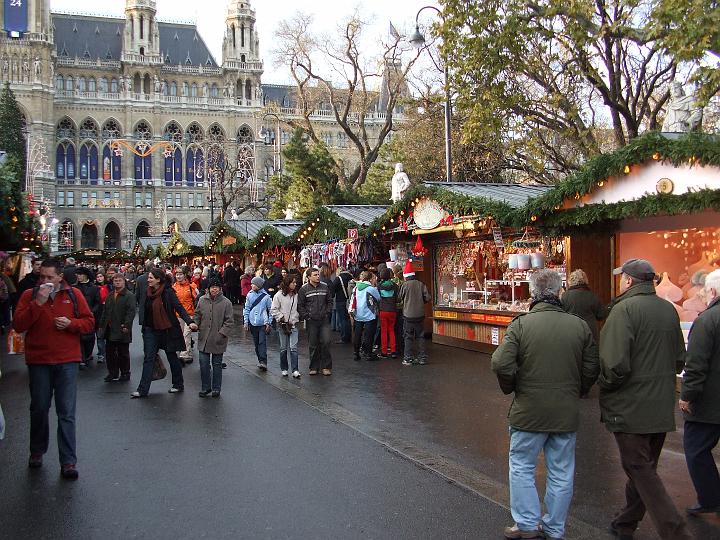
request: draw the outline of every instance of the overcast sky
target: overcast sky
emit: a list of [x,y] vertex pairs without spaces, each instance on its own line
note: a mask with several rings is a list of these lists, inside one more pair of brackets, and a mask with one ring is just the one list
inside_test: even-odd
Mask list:
[[[434,2],[425,0],[306,0],[299,2],[295,0],[250,0],[256,12],[262,56],[265,63],[264,83],[289,83],[290,79],[286,69],[275,67],[272,53],[274,32],[279,22],[292,16],[299,9],[314,16],[315,28],[320,32],[331,33],[340,21],[361,5],[363,17],[373,22],[372,32],[378,39],[387,38],[390,20],[402,35],[409,35],[414,29],[415,15],[420,8]],[[222,38],[225,27],[225,19],[228,0],[157,0],[158,18],[196,21],[200,33],[218,62],[221,62]],[[55,11],[73,11],[99,14],[124,15],[125,0],[106,0],[101,4],[84,0],[51,0],[51,9]],[[436,20],[437,15],[431,10],[425,10],[421,16],[421,23],[429,24]]]

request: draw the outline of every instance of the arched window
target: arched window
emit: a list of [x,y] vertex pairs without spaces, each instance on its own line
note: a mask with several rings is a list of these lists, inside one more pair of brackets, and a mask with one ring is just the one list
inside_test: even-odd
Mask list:
[[187,82],[183,82],[182,89],[182,96],[183,96],[187,97],[189,94],[189,85]]
[[218,142],[225,142],[225,135],[224,131],[221,126],[217,124],[213,124],[208,131],[208,136],[211,141]]
[[164,139],[170,141],[180,143],[183,139],[183,132],[180,126],[175,121],[171,121],[166,127],[164,131]]
[[170,96],[177,96],[177,84],[174,80],[170,85]]
[[105,121],[101,133],[104,140],[120,138],[121,134],[121,129],[117,121],[111,118]]
[[68,117],[64,117],[58,124],[56,130],[56,139],[69,139],[74,140],[76,137],[76,130],[74,122]]
[[118,81],[116,78],[112,78],[111,83],[110,89],[111,93],[118,93],[119,91],[118,85]]
[[104,77],[103,77],[98,80],[99,85],[99,92],[103,93],[107,93],[108,91],[108,79]]
[[245,91],[245,98],[249,100],[252,99],[252,84],[250,80],[246,80]]
[[99,136],[99,128],[96,122],[91,118],[86,118],[82,123],[80,127],[79,133],[80,139],[97,139]]
[[193,83],[191,87],[191,97],[197,97],[198,95],[198,87],[196,83]]
[[86,90],[86,79],[83,77],[79,77],[78,80],[78,91],[81,92],[85,92]]
[[112,183],[111,180],[119,181],[121,179],[122,165],[122,153],[120,150],[116,151],[111,150],[110,145],[105,145],[103,149],[102,176],[104,183],[108,185]]
[[[140,155],[134,154],[134,159],[135,175],[136,185],[142,185],[142,181],[148,181],[152,180],[152,154],[143,157]],[[135,148],[137,152],[142,153],[144,145],[139,145]]]
[[[197,182],[202,183],[202,169],[203,153],[200,148],[192,147],[188,149],[186,156],[186,182],[188,186],[193,186]],[[196,176],[200,173],[200,177]]]
[[139,73],[136,73],[133,79],[133,92],[136,94],[140,94],[142,91],[142,79]]
[[68,76],[65,81],[65,90],[71,92],[74,90],[74,81],[72,76]]
[[236,31],[235,26],[233,23],[231,26],[232,39],[233,49],[237,48],[236,47]]
[[195,121],[187,127],[186,132],[186,142],[189,144],[202,142],[204,139],[204,134],[202,128]]
[[[140,39],[144,39],[144,16],[142,15],[141,14],[139,19],[140,33]],[[141,47],[141,53],[139,54],[143,54],[142,49]]]
[[80,180],[90,180],[91,184],[96,185],[98,178],[98,170],[99,166],[98,161],[98,151],[97,146],[88,142],[82,145],[80,149],[80,158],[79,162]]
[[55,80],[55,84],[56,90],[60,91],[64,90],[64,79],[62,75],[57,75]]
[[151,79],[148,73],[144,76],[143,83],[143,93],[147,95],[151,93]]
[[218,98],[219,96],[219,90],[217,84],[213,83],[211,88],[210,91],[210,97],[214,98]]
[[153,137],[152,130],[148,123],[143,120],[138,123],[135,129],[134,133],[134,137],[138,140],[151,140]]
[[172,154],[165,157],[165,183],[167,186],[176,185],[182,185],[182,153],[180,148],[176,148]]
[[88,92],[95,93],[96,91],[96,82],[95,78],[92,77],[88,79]]
[[76,165],[75,147],[72,143],[65,141],[58,144],[56,151],[56,178],[59,179],[74,180],[76,176]]

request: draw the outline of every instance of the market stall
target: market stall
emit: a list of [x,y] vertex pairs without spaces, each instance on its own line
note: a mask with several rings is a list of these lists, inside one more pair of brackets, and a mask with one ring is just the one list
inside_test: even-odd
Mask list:
[[156,257],[163,258],[166,254],[166,250],[170,237],[169,235],[161,235],[163,236],[138,237],[131,252],[133,257],[143,259],[152,259]]
[[405,258],[412,260],[416,276],[427,285],[432,297],[432,304],[427,307],[426,331],[432,332],[433,341],[475,350],[490,351],[500,342],[510,321],[529,307],[529,275],[536,270],[550,265],[565,275],[567,238],[544,237],[535,229],[518,225],[518,210],[531,198],[542,195],[549,188],[506,184],[428,183],[417,187],[375,224],[373,235],[378,235],[389,248],[390,259],[401,261]]
[[685,330],[705,307],[702,291],[704,275],[720,266],[720,156],[717,151],[720,146],[720,138],[712,135],[690,134],[681,138],[650,134],[635,140],[621,150],[594,159],[581,171],[564,181],[544,197],[535,201],[528,209],[545,227],[563,231],[570,235],[571,269],[582,268],[591,276],[591,287],[606,301],[619,294],[617,281],[610,272],[629,258],[643,258],[649,260],[659,275],[658,294],[673,304],[679,314]]
[[168,242],[166,251],[168,255],[174,263],[191,265],[195,260],[204,258],[207,254],[207,247],[206,245],[211,233],[206,231],[179,231],[172,234]]
[[272,252],[275,260],[280,260],[287,264],[292,258],[294,250],[286,245],[300,227],[303,222],[290,220],[229,220],[220,222],[208,236],[206,244],[208,252],[212,254],[212,259],[221,264],[235,260],[239,261],[242,268],[264,262],[269,256],[268,252]]

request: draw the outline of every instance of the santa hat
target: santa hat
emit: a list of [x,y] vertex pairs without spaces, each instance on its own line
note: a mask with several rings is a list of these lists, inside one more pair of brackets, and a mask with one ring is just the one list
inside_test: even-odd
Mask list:
[[412,262],[409,258],[406,262],[403,272],[403,278],[407,278],[415,276],[415,273],[412,266]]

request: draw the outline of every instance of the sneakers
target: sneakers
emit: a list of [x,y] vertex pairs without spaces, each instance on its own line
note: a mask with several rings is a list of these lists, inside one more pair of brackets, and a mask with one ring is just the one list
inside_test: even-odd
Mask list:
[[211,390],[203,390],[198,393],[199,397],[204,398],[208,397],[211,393]]
[[378,358],[385,359],[389,358],[390,356],[389,354],[383,353],[382,352],[376,356],[378,356]]
[[691,507],[685,509],[686,513],[691,516],[697,516],[701,514],[716,513],[720,513],[720,506],[708,507],[704,507],[698,504]]
[[257,366],[259,370],[263,371],[267,371],[267,365],[261,362],[258,362]]
[[310,370],[308,374],[312,376],[317,375],[318,371],[316,370]]
[[109,375],[103,378],[104,382],[116,382],[120,381],[120,377],[119,376],[115,376]]
[[403,366],[410,366],[413,364],[413,360],[407,358],[403,360],[402,363]]
[[140,392],[139,391],[135,391],[130,394],[131,399],[143,398],[147,397],[147,394],[140,394]]
[[504,528],[504,534],[505,538],[513,540],[518,539],[523,539],[546,538],[542,531],[538,529],[532,530],[520,530],[516,523],[513,526]]
[[100,364],[105,363],[105,359],[103,355],[98,355],[96,361]]
[[65,479],[72,480],[76,480],[79,475],[75,464],[65,464],[61,466],[61,476]]
[[283,377],[287,377],[289,373],[288,370],[283,370],[282,369],[281,374]]
[[395,359],[399,358],[398,357],[398,354],[394,352],[390,354],[390,358]]
[[211,394],[213,398],[218,398],[220,395],[220,391],[218,390],[213,390]]
[[222,362],[221,364],[221,368],[223,369],[227,369],[227,364],[226,362]]
[[326,376],[330,376],[332,373],[333,372],[329,369],[323,369],[322,372],[323,375]]
[[83,371],[87,369],[88,368],[88,364],[85,362],[80,362],[79,367],[79,369]]
[[130,374],[128,373],[126,374],[122,374],[119,378],[118,380],[121,382],[125,382],[130,381]]
[[31,454],[28,461],[28,467],[31,468],[38,468],[42,467],[43,461],[43,455],[41,454]]
[[174,394],[175,393],[180,393],[184,391],[184,388],[182,387],[171,386],[171,387],[168,391],[168,393]]
[[428,363],[426,359],[416,359],[413,363],[417,365],[425,365]]
[[298,370],[294,370],[292,374],[292,377],[297,379],[298,378],[302,377],[301,376],[300,372]]

